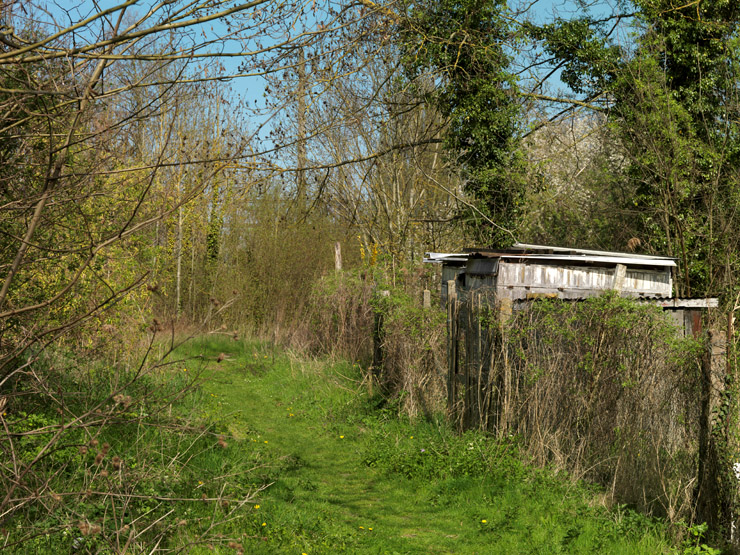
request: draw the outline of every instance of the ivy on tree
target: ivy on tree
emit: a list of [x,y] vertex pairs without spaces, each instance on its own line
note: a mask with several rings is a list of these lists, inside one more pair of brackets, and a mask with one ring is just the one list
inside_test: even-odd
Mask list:
[[499,246],[511,244],[511,235],[505,231],[515,228],[523,197],[523,162],[519,151],[518,124],[521,115],[516,78],[506,69],[511,61],[502,46],[511,33],[505,14],[506,4],[504,0],[424,0],[408,5],[408,23],[402,33],[403,61],[407,76],[412,80],[427,72],[432,72],[435,88],[428,98],[449,121],[444,143],[448,152],[463,169],[467,190],[476,200],[478,209],[500,227],[486,225],[474,216],[471,223],[478,238]]
[[[676,256],[679,260],[678,293],[682,295],[720,294],[733,288],[740,268],[740,243],[735,232],[740,212],[740,175],[737,170],[740,154],[738,83],[739,39],[737,31],[740,6],[733,0],[688,3],[678,6],[670,0],[634,0],[632,14],[618,15],[599,21],[586,17],[539,26],[527,25],[529,32],[563,68],[562,79],[575,93],[605,98],[609,118],[630,162],[622,177],[622,186],[631,192],[628,205],[614,208],[626,216],[622,225],[629,225],[650,251]],[[616,23],[627,19],[635,32],[636,42],[625,46],[616,44],[610,35]]]

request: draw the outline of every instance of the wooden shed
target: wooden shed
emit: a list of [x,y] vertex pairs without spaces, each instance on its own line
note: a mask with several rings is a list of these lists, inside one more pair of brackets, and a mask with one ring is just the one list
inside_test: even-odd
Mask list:
[[[651,320],[635,320],[623,329],[620,308],[602,313],[590,312],[588,299],[610,292],[662,308],[676,325],[676,333],[699,338],[708,321],[707,310],[718,306],[717,298],[677,298],[672,291],[676,264],[675,258],[517,243],[507,250],[473,249],[458,253],[428,253],[424,261],[441,265],[441,301],[447,312],[447,402],[450,419],[461,429],[481,428],[504,438],[517,437],[535,460],[561,465],[572,472],[607,485],[619,502],[635,504],[649,510],[671,507],[675,499],[666,494],[665,468],[680,468],[670,482],[681,485],[674,490],[691,493],[696,483],[703,504],[698,514],[711,514],[718,473],[711,445],[716,413],[722,406],[728,373],[725,352],[732,335],[732,315],[726,333],[719,326],[708,334],[709,350],[688,364],[674,354],[666,335],[650,335]],[[563,298],[564,303],[535,302],[544,298]],[[674,461],[699,461],[695,464],[674,465]],[[637,319],[653,311],[634,311]],[[609,300],[605,306],[623,306]]]
[[453,282],[459,299],[475,291],[485,291],[493,296],[498,303],[509,301],[513,310],[522,306],[522,301],[545,297],[576,300],[599,295],[611,290],[621,295],[655,303],[667,310],[688,335],[700,332],[701,320],[700,315],[705,309],[717,306],[717,299],[678,299],[673,296],[673,276],[676,266],[676,259],[669,257],[517,243],[508,249],[470,249],[462,253],[428,253],[424,262],[441,264],[441,306],[447,306],[448,283]]

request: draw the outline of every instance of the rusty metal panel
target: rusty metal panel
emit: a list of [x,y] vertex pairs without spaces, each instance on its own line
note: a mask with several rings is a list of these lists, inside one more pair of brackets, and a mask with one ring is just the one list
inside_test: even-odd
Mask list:
[[691,335],[695,338],[698,338],[702,332],[702,310],[698,309],[688,309],[684,311],[685,315],[684,323],[685,333],[687,336]]

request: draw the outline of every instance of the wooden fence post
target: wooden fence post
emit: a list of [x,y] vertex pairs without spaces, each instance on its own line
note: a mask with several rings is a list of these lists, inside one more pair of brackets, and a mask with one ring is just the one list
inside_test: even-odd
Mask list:
[[339,273],[342,269],[341,243],[337,240],[334,247],[335,263],[335,271]]
[[454,279],[447,281],[447,313],[448,349],[448,409],[453,419],[456,419],[455,407],[457,395],[457,343],[458,339],[457,334],[457,295]]
[[370,386],[370,394],[372,395],[373,380],[379,379],[384,366],[384,308],[382,299],[390,296],[390,291],[386,290],[381,290],[376,292],[373,329],[373,361],[371,369]]
[[430,290],[425,289],[423,292],[422,300],[422,304],[423,308],[427,309],[431,308],[431,294]]
[[499,419],[499,437],[505,437],[509,433],[512,421],[513,401],[513,387],[512,370],[508,358],[508,331],[507,322],[512,315],[513,307],[513,303],[511,299],[507,298],[500,298],[498,305],[498,321],[501,340],[501,369],[503,376],[503,392],[501,409],[501,413]]

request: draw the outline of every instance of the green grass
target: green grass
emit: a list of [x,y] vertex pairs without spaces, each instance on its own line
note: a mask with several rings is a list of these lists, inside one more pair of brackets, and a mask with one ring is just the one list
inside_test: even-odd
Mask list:
[[209,371],[198,402],[211,418],[218,418],[237,440],[232,440],[228,450],[252,450],[271,463],[255,471],[267,487],[252,506],[245,507],[248,523],[226,528],[222,533],[242,545],[246,553],[638,553],[671,552],[662,524],[622,508],[612,513],[599,505],[597,493],[583,486],[575,486],[547,472],[528,468],[520,463],[514,445],[502,445],[479,434],[453,435],[442,422],[409,423],[397,418],[395,410],[376,399],[369,399],[358,383],[358,369],[349,365],[293,362],[259,345],[241,344],[210,340],[193,343],[190,348],[212,361],[223,351],[228,357]]
[[[139,386],[162,396],[192,383],[199,373],[200,387],[155,414],[156,403],[135,405],[125,411],[154,412],[142,420],[114,419],[100,429],[94,449],[80,430],[48,461],[56,475],[42,505],[30,505],[2,530],[17,553],[118,553],[134,535],[128,553],[148,552],[154,547],[189,553],[319,554],[348,553],[390,554],[497,553],[673,553],[665,524],[620,507],[610,512],[599,503],[599,491],[522,464],[515,442],[498,442],[479,433],[453,434],[442,420],[410,422],[398,416],[397,408],[378,397],[370,398],[360,381],[360,369],[349,364],[294,360],[262,344],[208,337],[185,344],[176,354],[180,360]],[[53,424],[55,415],[40,408],[27,417],[15,419],[15,427]],[[111,446],[102,463],[94,459],[104,442]],[[37,446],[30,440],[20,453],[32,455]],[[105,384],[92,388],[105,399]],[[122,468],[113,467],[112,456],[120,457]],[[85,523],[99,528],[92,534]],[[71,492],[61,497],[52,492]]]

